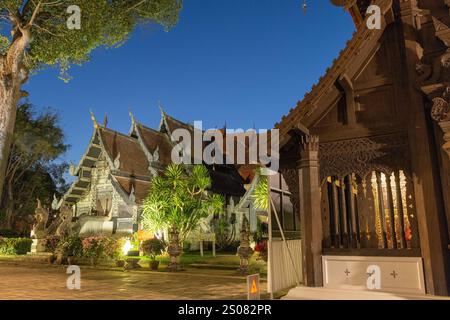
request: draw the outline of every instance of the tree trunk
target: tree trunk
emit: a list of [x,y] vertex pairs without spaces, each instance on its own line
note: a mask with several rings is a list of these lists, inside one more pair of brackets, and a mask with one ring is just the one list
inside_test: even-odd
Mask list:
[[13,40],[5,55],[0,55],[0,194],[2,194],[5,178],[8,160],[14,129],[18,101],[21,97],[21,85],[26,82],[28,78],[28,71],[22,62],[24,53],[30,42],[31,36],[29,28],[19,28],[14,31]]
[[4,86],[0,85],[0,194],[2,194],[2,189],[5,181],[6,175],[6,171],[13,134],[16,115],[16,108],[18,100],[14,99],[14,90],[7,90]]
[[14,204],[13,184],[11,180],[9,180],[7,186],[7,192],[6,209],[6,213],[5,217],[4,224],[5,229],[11,229],[13,224]]

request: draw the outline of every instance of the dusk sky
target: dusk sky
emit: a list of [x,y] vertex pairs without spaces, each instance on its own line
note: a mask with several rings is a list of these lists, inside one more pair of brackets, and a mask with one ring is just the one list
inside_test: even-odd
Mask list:
[[168,33],[155,26],[147,26],[137,30],[126,44],[117,49],[95,51],[90,62],[70,70],[73,80],[67,84],[58,79],[58,68],[48,69],[32,77],[26,87],[30,94],[29,101],[40,108],[49,107],[59,110],[70,148],[63,160],[77,163],[87,147],[93,129],[89,114],[91,108],[101,123],[107,112],[110,128],[127,133],[130,126],[128,111],[132,110],[138,120],[151,127],[157,127],[160,119],[158,100],[162,103],[167,113],[185,122],[204,121],[204,129],[224,126],[225,121],[229,128],[272,128],[305,94],[331,64],[352,34],[354,26],[349,15],[342,9],[332,6],[328,0],[308,0],[308,13],[304,15],[302,9],[303,0],[185,0],[179,23]]

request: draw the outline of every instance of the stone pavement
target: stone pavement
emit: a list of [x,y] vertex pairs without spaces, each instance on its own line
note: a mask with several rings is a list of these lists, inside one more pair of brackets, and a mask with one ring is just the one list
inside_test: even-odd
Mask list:
[[[81,290],[69,290],[66,286],[67,277],[66,267],[61,266],[16,264],[0,262],[0,300],[27,299],[49,299],[53,300],[70,299],[92,300],[97,299],[105,299],[122,300],[126,299],[141,300],[160,299],[164,300],[193,299],[203,300],[218,299],[246,299],[246,278],[215,275],[209,275],[193,274],[185,272],[175,273],[140,271],[125,272],[106,270],[98,270],[81,266]],[[265,283],[262,283],[262,289],[265,289]]]

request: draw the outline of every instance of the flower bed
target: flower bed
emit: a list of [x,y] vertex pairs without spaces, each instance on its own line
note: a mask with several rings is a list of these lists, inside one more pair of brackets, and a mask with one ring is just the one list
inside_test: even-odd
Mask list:
[[109,237],[99,235],[86,237],[80,237],[75,235],[64,237],[51,236],[46,238],[46,252],[52,253],[58,264],[65,263],[69,258],[69,263],[76,261],[85,261],[95,265],[102,260],[116,260],[122,258],[122,248],[125,240],[121,238]]

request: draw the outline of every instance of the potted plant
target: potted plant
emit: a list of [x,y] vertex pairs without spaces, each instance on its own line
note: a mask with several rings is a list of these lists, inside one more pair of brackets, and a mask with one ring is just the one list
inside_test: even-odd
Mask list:
[[142,244],[142,248],[145,255],[149,256],[151,260],[149,265],[151,270],[158,270],[159,265],[159,261],[156,260],[156,256],[161,255],[164,251],[166,247],[165,241],[155,238],[144,241]]

